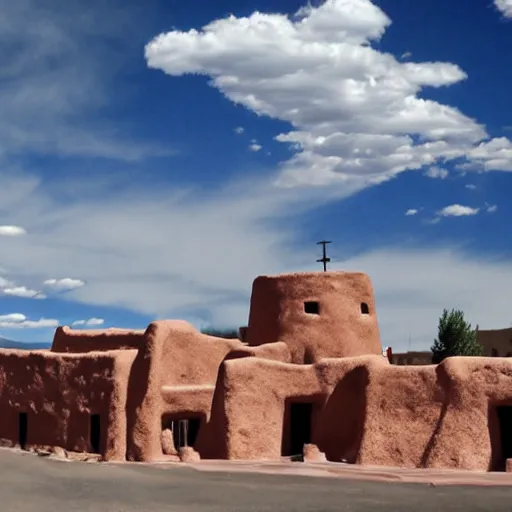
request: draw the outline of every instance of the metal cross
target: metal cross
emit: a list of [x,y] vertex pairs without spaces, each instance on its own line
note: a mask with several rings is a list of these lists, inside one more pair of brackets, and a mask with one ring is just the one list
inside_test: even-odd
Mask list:
[[319,262],[323,263],[323,268],[325,273],[327,270],[327,263],[332,261],[331,260],[331,259],[326,256],[326,244],[328,244],[333,243],[330,241],[321,241],[316,244],[318,245],[322,245],[323,247],[323,258],[317,260],[317,262]]

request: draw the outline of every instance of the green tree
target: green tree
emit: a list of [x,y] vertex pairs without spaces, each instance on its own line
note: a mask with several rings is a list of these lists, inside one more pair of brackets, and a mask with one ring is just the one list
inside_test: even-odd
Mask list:
[[470,323],[465,320],[464,313],[460,310],[453,309],[450,311],[444,309],[438,325],[438,336],[431,348],[433,355],[432,361],[437,364],[447,357],[456,356],[483,356],[483,348],[477,341],[476,330],[472,328]]

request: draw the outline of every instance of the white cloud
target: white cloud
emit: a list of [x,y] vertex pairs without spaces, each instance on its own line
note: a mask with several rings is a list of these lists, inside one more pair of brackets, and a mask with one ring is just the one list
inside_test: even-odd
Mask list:
[[402,53],[400,57],[403,60],[408,59],[412,57],[412,52],[408,51]]
[[489,213],[494,213],[496,212],[498,208],[497,205],[489,205],[486,207],[486,211]]
[[0,226],[0,236],[8,236],[12,237],[21,236],[26,234],[26,230],[23,228],[18,226],[8,225],[2,225],[4,226]]
[[482,142],[472,149],[468,151],[467,156],[469,164],[466,168],[470,170],[483,170],[488,171],[493,170],[512,171],[512,143],[507,137],[502,137]]
[[437,213],[439,216],[446,217],[472,216],[478,214],[480,210],[479,208],[473,208],[468,206],[464,206],[459,204],[454,204],[445,207]]
[[43,318],[38,319],[40,320],[30,320],[24,315],[20,313],[12,313],[5,315],[0,315],[0,328],[14,329],[31,328],[53,328],[58,327],[59,321],[55,319]]
[[234,130],[236,134],[243,134],[245,130],[244,128],[239,126],[240,127],[236,127]]
[[277,183],[283,186],[336,185],[346,191],[354,191],[386,180],[408,169],[417,169],[465,156],[471,159],[478,157],[490,169],[503,169],[511,163],[491,154],[497,140],[490,140],[472,155],[473,145],[488,137],[484,127],[455,108],[419,97],[423,88],[453,85],[468,77],[456,64],[439,62],[403,62],[371,46],[372,41],[381,38],[391,21],[382,10],[368,0],[328,0],[317,7],[309,6],[294,17],[256,12],[246,18],[231,16],[211,22],[200,30],[173,31],[159,35],[145,47],[149,67],[160,69],[173,76],[196,73],[212,77],[212,85],[235,103],[243,105],[256,113],[289,122],[294,128],[275,137],[278,141],[289,144],[297,152],[283,166]]
[[425,176],[435,179],[443,179],[447,178],[449,174],[447,170],[437,166],[432,166],[425,171]]
[[13,287],[6,287],[1,290],[4,295],[13,296],[24,298],[45,299],[46,297],[42,292],[28,288],[24,286],[15,286]]
[[71,326],[99,326],[104,324],[104,318],[99,318],[93,317],[86,320],[79,320],[72,322]]
[[508,18],[512,18],[512,0],[494,0],[494,3],[496,7],[504,16]]
[[67,278],[58,279],[52,278],[54,279],[49,279],[44,281],[44,286],[56,292],[73,290],[81,287],[85,285],[84,281],[79,279]]
[[261,150],[262,148],[262,146],[260,144],[256,143],[251,143],[249,147],[249,150],[253,152],[257,152]]
[[405,213],[406,216],[412,216],[417,214],[418,212],[418,210],[416,209],[408,209]]
[[465,187],[466,188],[470,190],[475,190],[477,188],[476,185],[472,184],[466,184]]

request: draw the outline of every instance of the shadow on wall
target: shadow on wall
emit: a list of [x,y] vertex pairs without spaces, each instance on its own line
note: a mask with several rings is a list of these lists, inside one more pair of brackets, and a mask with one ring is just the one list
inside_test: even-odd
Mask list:
[[204,427],[197,441],[195,448],[200,454],[202,459],[227,459],[228,454],[227,443],[227,428],[228,420],[225,408],[225,390],[223,385],[225,377],[225,364],[220,365],[215,385],[209,421]]
[[350,463],[356,463],[361,447],[366,419],[367,410],[366,390],[369,380],[368,370],[366,366],[359,366],[350,371],[340,380],[327,400],[318,429],[316,433],[317,444],[320,450],[324,452],[328,461],[339,462],[344,460]]

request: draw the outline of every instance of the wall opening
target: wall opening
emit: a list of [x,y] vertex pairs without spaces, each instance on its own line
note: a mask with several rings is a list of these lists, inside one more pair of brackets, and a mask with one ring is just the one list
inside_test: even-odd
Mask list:
[[361,314],[369,315],[369,307],[367,303],[363,302],[362,302],[360,306],[361,308]]
[[303,454],[304,445],[311,443],[311,432],[313,405],[312,403],[302,402],[290,402],[290,414],[289,449],[291,457],[298,456],[302,456]]
[[491,357],[499,357],[499,353],[497,349],[493,348],[491,350]]
[[23,412],[24,413],[19,413],[18,422],[18,440],[20,448],[24,450],[26,446],[27,441],[28,425],[28,418],[27,413]]
[[512,458],[512,406],[500,406],[496,408],[499,423],[500,439],[501,437],[500,470],[505,470],[506,459]]
[[177,418],[167,418],[164,416],[162,420],[162,430],[168,429],[172,430],[174,445],[177,450],[183,447],[194,447],[198,436],[201,424],[201,417]]
[[100,453],[100,441],[101,437],[100,434],[101,422],[99,414],[93,414],[90,418],[90,447],[91,453]]
[[316,301],[308,301],[304,302],[304,309],[305,313],[310,314],[319,315],[319,303]]

